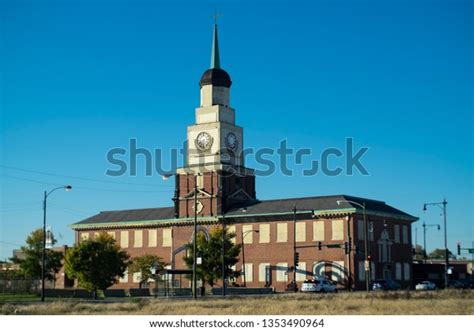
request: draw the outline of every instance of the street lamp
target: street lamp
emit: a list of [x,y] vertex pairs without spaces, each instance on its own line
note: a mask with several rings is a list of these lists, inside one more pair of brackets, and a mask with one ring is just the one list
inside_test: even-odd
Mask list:
[[368,230],[366,214],[366,209],[365,202],[361,203],[363,204],[353,201],[349,200],[337,200],[336,202],[338,206],[339,205],[344,202],[354,204],[362,208],[363,212],[364,235],[364,239],[365,261],[365,273],[366,287],[366,291],[369,292],[370,280],[370,275],[371,267],[370,262],[368,259],[369,254],[368,249],[369,251],[368,240]]
[[[295,203],[292,210],[293,214],[293,278],[294,292],[297,292],[296,279],[296,273],[297,261],[296,254],[297,256],[296,237],[296,222],[297,208]],[[311,217],[315,217],[314,211],[312,208],[311,210],[301,211],[311,213]]]
[[150,272],[151,272],[154,278],[155,282],[155,298],[158,297],[158,274],[157,276],[158,270],[158,265],[157,261],[154,261],[150,268]]
[[248,234],[253,232],[258,233],[259,233],[259,230],[250,230],[243,232],[241,229],[241,235],[242,253],[242,263],[243,269],[242,267],[243,273],[244,287],[246,287],[246,280],[245,263],[245,254],[244,237]]
[[293,208],[293,284],[294,282],[293,286],[294,292],[297,292],[296,279],[296,269],[297,265],[296,256],[296,216],[297,210],[296,203]]
[[[197,222],[198,210],[197,212],[198,207],[197,194],[198,190],[197,181],[198,176],[202,176],[200,173],[195,173],[194,176],[194,216],[193,247],[193,260],[192,279],[192,283],[193,299],[197,299],[197,277],[196,273],[197,257]],[[175,174],[166,174],[162,176],[163,180],[168,180],[171,176],[175,176]]]
[[438,231],[440,230],[440,225],[438,224],[426,224],[424,220],[423,222],[423,230],[424,248],[424,263],[426,264],[427,255],[426,238],[426,233],[427,229],[425,228],[433,227],[437,227]]
[[225,231],[225,215],[223,211],[222,216],[222,296],[225,297],[226,295],[226,277],[225,272],[226,268],[225,261],[225,238],[226,240]]
[[46,244],[46,215],[47,199],[50,194],[57,190],[61,189],[65,189],[66,193],[67,192],[71,191],[72,187],[72,186],[68,185],[67,186],[63,186],[57,187],[49,191],[44,191],[43,208],[43,237],[42,256],[41,267],[42,265],[41,272],[41,279],[42,283],[41,290],[41,301],[44,302],[45,298],[45,266]]
[[445,288],[449,287],[448,286],[448,276],[449,260],[449,256],[447,244],[447,227],[446,210],[446,206],[448,202],[447,202],[445,198],[444,198],[442,202],[426,203],[425,203],[423,207],[423,211],[426,212],[427,208],[427,206],[433,205],[437,206],[441,209],[443,213],[444,223],[444,236],[445,256]]
[[193,299],[197,299],[197,273],[196,275],[197,269],[197,178],[198,174],[195,174],[194,179],[194,222],[193,227],[194,225],[193,238],[193,271],[192,269],[193,275]]

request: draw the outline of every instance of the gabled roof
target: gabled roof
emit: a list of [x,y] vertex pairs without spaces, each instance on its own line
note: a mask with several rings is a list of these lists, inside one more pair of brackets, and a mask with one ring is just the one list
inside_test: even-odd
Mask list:
[[[353,202],[361,204],[365,204],[368,215],[377,215],[391,217],[415,222],[418,218],[408,214],[381,201],[345,195],[336,195],[332,196],[324,196],[271,200],[248,202],[228,211],[224,216],[233,218],[246,217],[266,217],[274,215],[284,215],[291,214],[295,205],[298,212],[303,212],[313,211],[317,215],[339,215],[355,213],[362,213],[362,208]],[[72,228],[87,228],[88,225],[95,226],[99,225],[110,226],[125,224],[129,225],[156,224],[181,220],[175,218],[175,212],[174,207],[165,207],[163,208],[135,209],[131,210],[109,211],[103,211],[98,214],[86,219],[72,225]],[[340,205],[336,201],[341,201]]]

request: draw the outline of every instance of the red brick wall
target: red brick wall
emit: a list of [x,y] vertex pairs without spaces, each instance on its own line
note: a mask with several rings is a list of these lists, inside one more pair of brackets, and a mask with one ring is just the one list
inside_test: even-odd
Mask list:
[[[203,205],[203,209],[199,216],[214,216],[222,214],[222,209],[227,209],[231,207],[232,202],[227,198],[240,189],[244,190],[251,198],[255,198],[255,176],[245,176],[241,177],[233,174],[220,172],[210,172],[202,174],[203,186],[201,189],[209,195],[198,193],[198,199]],[[175,202],[177,211],[180,218],[188,218],[194,216],[194,200],[193,195],[195,184],[195,177],[192,173],[187,175],[179,175],[177,179],[177,191],[176,189],[177,198]]]
[[[237,223],[233,224],[236,228],[236,243],[241,244],[241,233],[243,224],[252,224],[254,230],[259,230],[259,224],[270,224],[270,243],[259,243],[259,234],[255,232],[247,235],[253,235],[253,244],[245,244],[245,263],[253,263],[253,281],[247,281],[247,287],[263,287],[264,283],[259,281],[259,263],[269,263],[272,267],[272,286],[278,291],[284,291],[287,284],[293,280],[293,274],[291,270],[288,275],[288,282],[277,282],[275,267],[277,263],[287,262],[289,267],[293,266],[293,220],[275,220],[263,222]],[[313,241],[313,219],[297,221],[306,223],[306,242],[297,242],[297,250],[299,254],[299,260],[306,263],[306,269],[311,273],[315,262],[326,261],[326,276],[330,277],[332,261],[343,261],[347,274],[352,276],[353,284],[356,289],[365,289],[365,281],[358,281],[358,262],[364,260],[363,247],[363,241],[357,241],[357,219],[362,219],[360,214],[353,217],[339,217],[335,219],[344,219],[344,240],[331,241],[332,232],[331,225],[332,219],[324,219],[325,225],[325,240],[323,244],[344,244],[349,230],[354,244],[361,246],[361,253],[357,256],[354,251],[350,256],[344,254],[344,248],[331,248],[323,247],[321,251],[316,247],[318,243]],[[376,278],[382,278],[382,267],[387,264],[392,266],[392,279],[395,279],[395,262],[407,262],[411,265],[411,231],[408,231],[409,244],[392,244],[392,263],[379,263],[377,241],[382,230],[386,229],[393,240],[393,223],[409,225],[409,222],[370,216],[369,221],[374,221],[374,241],[369,242],[372,259],[376,264]],[[129,246],[127,250],[132,257],[147,254],[154,254],[160,256],[165,263],[170,263],[172,251],[191,241],[193,228],[191,221],[188,226],[173,226],[173,232],[172,247],[162,247],[162,234],[163,228],[158,228],[157,241],[157,247],[148,248],[148,235],[147,228],[143,228],[143,248],[134,248],[134,229],[129,229]],[[277,223],[288,223],[288,240],[284,243],[277,243]],[[184,253],[180,253],[176,258],[175,269],[187,269],[182,259]],[[128,284],[120,283],[114,286],[120,288],[138,287],[138,284],[132,282],[132,275],[130,275]],[[397,281],[404,287],[411,286],[411,281]],[[242,270],[242,259],[237,264],[237,270]],[[120,241],[120,230],[116,230],[116,238]],[[237,283],[242,284],[242,277],[238,277]],[[344,282],[339,285],[344,288],[348,284]],[[183,286],[187,286],[189,282],[185,281]],[[90,231],[90,237],[96,231]],[[208,228],[215,225],[204,225]]]
[[[368,215],[367,222],[372,222],[373,226],[373,240],[369,240],[369,254],[375,265],[375,279],[384,279],[384,268],[390,268],[391,279],[395,281],[405,288],[412,286],[412,253],[411,224],[409,221],[405,221],[378,216]],[[387,231],[392,242],[391,249],[391,262],[382,262],[379,253],[378,241],[383,230]],[[354,215],[354,232],[353,241],[355,245],[360,247],[360,254],[355,256],[355,270],[358,274],[358,269],[357,262],[365,260],[364,251],[364,240],[357,240],[358,224],[357,220],[363,220],[363,214]],[[406,281],[404,278],[403,264],[407,262],[410,266],[410,280]],[[396,279],[396,263],[402,263],[402,280]],[[395,224],[400,225],[400,243],[395,243],[394,239],[395,231]],[[408,243],[403,243],[403,232],[402,227],[404,224],[408,229]],[[360,289],[365,288],[365,281],[360,281],[356,276],[356,287]]]

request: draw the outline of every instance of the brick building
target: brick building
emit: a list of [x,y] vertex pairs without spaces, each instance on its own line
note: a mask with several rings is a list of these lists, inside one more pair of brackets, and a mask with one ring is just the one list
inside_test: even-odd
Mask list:
[[[260,201],[256,196],[255,175],[253,170],[245,167],[244,160],[241,156],[244,146],[243,129],[235,124],[235,111],[230,106],[230,88],[232,83],[229,74],[220,68],[217,29],[215,25],[212,46],[211,66],[202,76],[200,82],[200,106],[196,110],[196,124],[188,127],[187,164],[176,171],[174,203],[173,207],[115,211],[105,211],[72,225],[76,233],[76,243],[104,231],[110,233],[132,257],[148,253],[160,256],[168,263],[170,269],[184,269],[184,245],[192,240],[194,215],[198,217],[198,231],[207,232],[211,226],[225,226],[236,233],[236,242],[245,244],[245,266],[240,259],[235,268],[244,272],[235,282],[241,285],[245,281],[248,287],[270,286],[282,292],[293,279],[294,255],[294,245],[299,255],[299,262],[296,272],[296,283],[315,276],[326,276],[336,281],[343,287],[364,288],[365,282],[363,211],[360,205],[365,205],[368,224],[368,235],[371,278],[393,278],[406,287],[412,285],[411,223],[418,219],[380,201],[343,195]],[[128,274],[115,285],[119,288],[138,287],[138,276]],[[347,255],[343,248],[345,242],[351,242],[351,250]]]

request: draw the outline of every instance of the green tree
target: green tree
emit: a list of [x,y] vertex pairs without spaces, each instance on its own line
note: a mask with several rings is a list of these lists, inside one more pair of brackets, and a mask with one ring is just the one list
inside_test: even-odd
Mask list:
[[[196,272],[198,279],[202,280],[204,284],[206,283],[212,286],[222,277],[222,244],[223,240],[221,227],[216,226],[210,229],[209,234],[209,239],[208,241],[203,233],[198,233],[196,242],[197,250],[197,257],[201,257],[202,261],[201,265],[197,265]],[[229,233],[226,227],[225,232],[225,271],[226,277],[237,277],[240,273],[231,269],[238,262],[238,258],[241,249],[241,245],[237,245],[232,242],[232,239],[235,238],[235,233]],[[193,245],[192,242],[187,244],[188,255],[184,257],[184,261],[189,269],[192,269],[193,263]]]
[[[429,259],[444,259],[445,257],[445,249],[442,249],[438,248],[429,253],[428,256]],[[449,259],[456,259],[456,257],[448,248],[448,253]]]
[[[41,277],[43,242],[43,229],[40,228],[35,230],[27,237],[26,242],[27,245],[21,247],[21,252],[20,256],[11,258],[11,261],[20,265],[20,271],[21,275],[36,278],[41,278]],[[63,253],[47,249],[45,257],[45,279],[49,280],[53,280],[56,273],[62,268]],[[52,241],[53,246],[56,242],[56,241],[53,236]]]
[[[161,258],[155,255],[145,254],[145,255],[133,258],[129,267],[129,271],[133,273],[140,273],[140,284],[147,284],[149,279],[153,279],[157,280],[157,273],[162,270],[163,270],[165,265]],[[154,276],[151,271],[152,266],[156,266],[156,272]]]
[[413,260],[424,260],[425,256],[425,251],[421,245],[416,245],[415,250],[415,255],[413,256]]
[[80,287],[90,290],[94,292],[94,298],[97,298],[97,290],[104,290],[117,282],[117,278],[122,277],[128,266],[129,262],[129,254],[119,247],[113,237],[105,233],[100,233],[99,236],[93,239],[83,241],[71,249],[67,251],[65,259],[65,270],[68,276],[77,280]]

